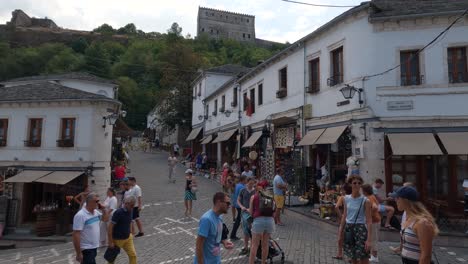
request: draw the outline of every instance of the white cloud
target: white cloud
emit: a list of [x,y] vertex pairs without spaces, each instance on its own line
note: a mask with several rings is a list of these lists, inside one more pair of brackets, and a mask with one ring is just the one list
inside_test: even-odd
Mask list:
[[[346,8],[322,8],[290,3],[279,0],[145,0],[82,0],[78,1],[68,0],[0,0],[0,24],[10,20],[12,10],[21,9],[31,16],[52,18],[60,27],[76,29],[91,30],[106,22],[116,28],[122,27],[128,23],[133,23],[140,29],[148,31],[166,32],[173,22],[177,22],[183,29],[183,34],[191,33],[192,37],[196,35],[196,23],[198,6],[208,7],[240,13],[256,15],[256,34],[259,38],[283,42],[287,41],[292,42],[308,34],[314,29],[330,20],[346,10]],[[306,2],[320,4],[358,5],[362,0],[302,0]]]

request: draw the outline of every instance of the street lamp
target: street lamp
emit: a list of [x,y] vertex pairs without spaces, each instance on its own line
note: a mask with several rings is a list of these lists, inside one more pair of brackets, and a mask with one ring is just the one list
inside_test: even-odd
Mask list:
[[230,116],[232,112],[231,110],[226,110],[224,113],[226,117],[230,117]]
[[363,91],[363,89],[361,88],[356,88],[347,84],[346,83],[345,87],[341,88],[340,91],[345,99],[352,99],[354,96],[356,92],[358,92],[359,98],[359,103],[361,106],[364,102],[362,99],[361,94]]
[[119,117],[120,116],[125,117],[127,113],[126,111],[120,111],[117,113],[112,113],[106,116],[103,116],[103,123],[102,127],[105,128],[107,123],[112,126],[115,125],[116,122]]

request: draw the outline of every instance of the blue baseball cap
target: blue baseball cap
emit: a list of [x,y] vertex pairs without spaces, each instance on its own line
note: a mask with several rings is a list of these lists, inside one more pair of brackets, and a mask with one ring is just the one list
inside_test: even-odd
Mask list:
[[409,186],[405,186],[398,188],[396,191],[390,194],[390,197],[395,198],[402,198],[407,199],[411,201],[418,201],[419,199],[419,194],[417,190],[413,187]]

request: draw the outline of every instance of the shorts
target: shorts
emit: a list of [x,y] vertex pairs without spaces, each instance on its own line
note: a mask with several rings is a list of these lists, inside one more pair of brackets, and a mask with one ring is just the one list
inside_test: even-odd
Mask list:
[[378,249],[379,234],[380,226],[380,222],[378,223],[373,223],[372,226],[372,237],[371,246],[373,251],[377,251]]
[[265,233],[272,234],[275,230],[275,226],[273,217],[266,217],[260,216],[262,217],[258,217],[253,220],[252,229],[252,233],[259,234]]
[[201,169],[202,167],[202,165],[197,163],[196,166],[195,164],[196,169]]
[[284,207],[285,200],[285,196],[283,195],[274,195],[274,199],[276,208],[281,209]]
[[251,216],[248,212],[242,211],[241,217],[243,230],[245,236],[250,236],[250,231],[253,218]]
[[139,219],[140,215],[139,217],[139,212],[138,207],[134,207],[133,209],[132,216],[132,220],[134,220]]
[[386,211],[385,209],[385,205],[381,204],[379,206],[379,213],[384,215]]

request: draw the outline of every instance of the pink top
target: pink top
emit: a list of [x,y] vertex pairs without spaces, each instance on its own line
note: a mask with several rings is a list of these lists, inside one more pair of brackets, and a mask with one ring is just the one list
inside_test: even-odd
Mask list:
[[226,184],[227,179],[228,175],[228,168],[224,168],[222,173],[221,182],[221,183],[224,187]]

